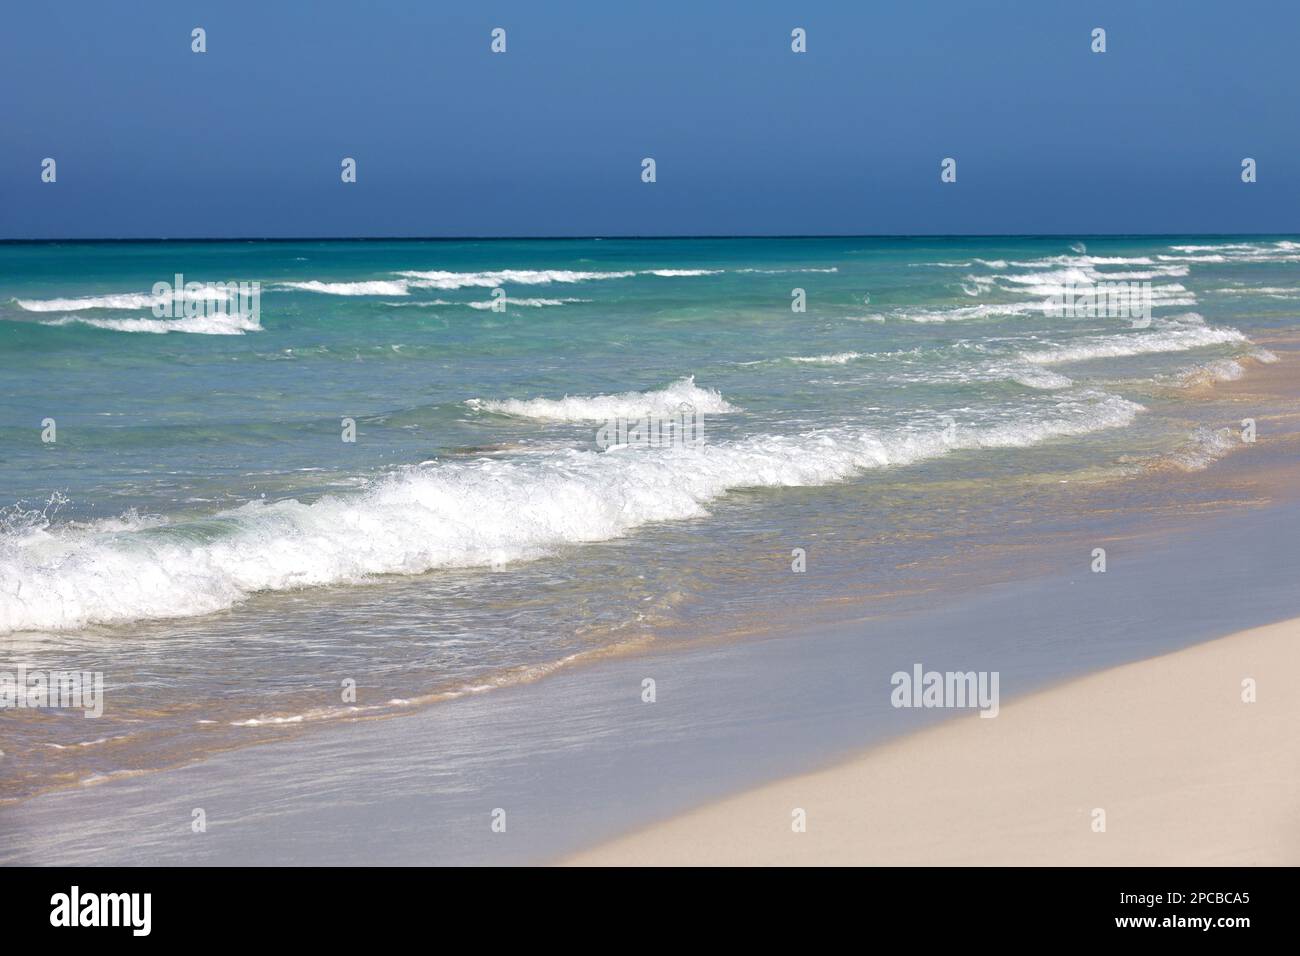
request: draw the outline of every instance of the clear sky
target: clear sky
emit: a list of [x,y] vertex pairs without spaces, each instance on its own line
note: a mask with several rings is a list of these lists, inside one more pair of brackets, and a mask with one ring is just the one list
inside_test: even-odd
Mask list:
[[[0,238],[103,237],[1289,232],[1300,230],[1300,90],[1296,67],[1300,1],[1124,0],[1082,3],[1065,0],[710,0],[481,2],[477,0],[79,0],[11,2],[0,5]],[[357,159],[358,182],[340,182],[342,157]],[[1242,158],[1258,160],[1258,183],[1241,183]],[[958,160],[956,184],[939,182],[944,157]],[[1107,29],[1107,53],[1090,52],[1092,28]],[[506,29],[507,53],[490,52],[492,28]],[[794,27],[807,29],[807,54],[790,51]],[[191,29],[207,31],[207,53],[191,53]],[[40,182],[43,158],[57,160],[57,183]],[[657,162],[657,183],[641,183],[642,158]]]

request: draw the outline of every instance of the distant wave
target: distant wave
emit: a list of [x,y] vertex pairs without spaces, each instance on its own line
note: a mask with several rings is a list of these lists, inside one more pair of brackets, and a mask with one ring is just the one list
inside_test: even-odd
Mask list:
[[[589,299],[573,298],[514,298],[506,297],[502,300],[508,306],[515,306],[535,308],[558,306],[567,304],[589,302]],[[463,304],[476,310],[490,310],[498,305],[498,300],[469,301]]]
[[1300,288],[1272,287],[1231,287],[1219,288],[1212,290],[1215,294],[1260,296],[1267,298],[1289,300],[1300,299]]
[[363,582],[377,575],[418,574],[440,568],[499,565],[543,557],[561,546],[618,538],[647,523],[706,516],[706,504],[736,488],[821,485],[842,480],[862,470],[905,465],[962,449],[1012,448],[1129,425],[1142,406],[1105,392],[1082,392],[995,426],[874,430],[828,427],[793,436],[757,435],[740,441],[649,450],[557,452],[524,462],[482,459],[413,466],[374,482],[354,495],[327,495],[314,501],[253,502],[199,521],[123,528],[52,526],[44,518],[0,533],[0,633],[29,630],[54,631],[104,624],[199,615],[229,608],[256,593]]
[[[966,275],[959,288],[966,296],[979,297],[995,292],[1013,296],[1033,295],[1038,301],[1031,302],[1020,301],[953,307],[915,307],[898,309],[884,316],[895,320],[918,322],[943,322],[1044,313],[1047,302],[1072,290],[1077,293],[1107,282],[1145,283],[1189,275],[1189,266],[1181,264],[1158,265],[1150,256],[1111,257],[1077,254],[1049,256],[1019,261],[975,259],[976,263],[991,269],[1004,270],[1012,268],[1030,270],[1023,272],[974,273]],[[1149,286],[1151,307],[1191,307],[1199,304],[1195,295],[1184,286],[1174,281]],[[1097,266],[1139,266],[1118,271],[1103,271]]]
[[92,318],[81,316],[66,316],[56,320],[49,320],[39,323],[48,326],[62,326],[78,324],[120,332],[157,334],[180,333],[215,335],[241,335],[245,333],[262,331],[260,321],[252,316],[239,313],[232,313],[170,319],[138,318],[108,319]]
[[682,404],[689,404],[696,412],[708,414],[727,414],[738,410],[724,399],[718,391],[697,386],[692,375],[659,390],[594,396],[566,396],[560,399],[496,400],[470,399],[465,403],[472,408],[523,418],[556,421],[590,421],[603,422],[620,418],[634,419],[654,415],[667,417],[677,413]]
[[808,267],[806,268],[744,268],[735,270],[740,273],[781,274],[814,273],[835,273],[839,271],[837,267]]
[[879,317],[898,321],[925,323],[941,323],[973,320],[996,317],[1009,317],[1044,313],[1044,305],[1042,301],[1023,301],[1011,303],[992,303],[968,306],[960,306],[944,308],[924,307],[899,308],[883,314]]
[[385,295],[405,296],[415,289],[454,290],[464,288],[492,288],[510,285],[535,285],[566,284],[626,278],[637,276],[688,277],[717,275],[725,271],[720,269],[664,269],[590,271],[572,270],[518,270],[510,269],[475,272],[435,271],[399,271],[393,274],[401,278],[350,282],[290,281],[278,283],[277,288],[345,296]]
[[1283,240],[1270,242],[1232,243],[1189,245],[1176,245],[1168,247],[1177,255],[1160,254],[1155,257],[1160,262],[1212,263],[1241,262],[1300,262],[1300,242]]
[[652,270],[645,270],[638,274],[643,274],[654,275],[664,277],[684,277],[701,276],[722,274],[725,270],[717,269],[654,269]]
[[[536,285],[565,284],[646,276],[672,278],[720,275],[727,270],[702,268],[657,268],[640,270],[583,271],[579,270],[523,270],[509,269],[473,272],[437,271],[399,271],[391,274],[398,278],[370,279],[354,281],[286,280],[269,285],[271,290],[307,292],[337,296],[407,296],[415,289],[453,290],[463,288],[493,288],[506,285]],[[149,309],[173,300],[226,301],[229,296],[209,285],[199,292],[180,290],[174,294],[126,293],[47,299],[12,299],[21,309],[40,312],[73,312],[94,309],[132,310]],[[837,267],[822,269],[745,269],[741,272],[836,272]]]
[[[1129,257],[1117,256],[1108,257],[1083,254],[1038,257],[1031,260],[1014,260],[1010,262],[1011,266],[1027,268],[1040,268],[1045,265],[1081,266],[1112,265],[1154,265],[1154,260],[1148,256]],[[1004,262],[998,268],[1005,268],[1008,263]]]
[[861,357],[861,353],[854,351],[812,356],[789,356],[788,361],[797,363],[818,364],[839,365],[846,364]]
[[1096,281],[1151,281],[1159,278],[1174,277],[1187,277],[1190,272],[1190,267],[1183,265],[1156,267],[1148,269],[1096,272]]
[[[502,300],[491,299],[468,301],[455,301],[443,299],[435,299],[429,300],[413,299],[404,301],[381,303],[386,306],[413,308],[454,307],[466,307],[478,310],[490,310]],[[507,306],[516,306],[530,308],[539,308],[591,302],[591,299],[570,297],[560,298],[519,298],[507,297],[503,300]]]
[[[1073,266],[1058,269],[1020,274],[1007,274],[988,277],[969,277],[973,281],[1001,280],[1006,288],[1044,298],[1061,295],[1071,288],[1089,287],[1101,282],[1125,280],[1116,275],[1107,275],[1091,269]],[[1185,287],[1176,282],[1151,287],[1152,297],[1154,305],[1167,304],[1169,299],[1193,298]]]
[[1260,248],[1259,243],[1222,243],[1209,245],[1175,245],[1170,247],[1173,251],[1193,253],[1197,252],[1218,250],[1223,251],[1236,251],[1240,250],[1253,251]]
[[[993,275],[971,274],[966,276],[961,290],[969,296],[979,296],[995,291],[1016,295],[1029,294],[1045,300],[1064,295],[1071,289],[1077,291],[1108,282],[1149,283],[1155,280],[1183,277],[1190,273],[1186,264],[1160,263],[1150,256],[1123,257],[1075,254],[1047,256],[1029,260],[975,260],[986,267],[1002,270],[1010,268],[1030,270],[1025,272],[999,272]],[[1166,282],[1149,288],[1152,307],[1186,307],[1199,305],[1196,296],[1181,284]],[[943,321],[942,312],[918,320]],[[1120,270],[1097,267],[1138,266]]]
[[607,271],[603,272],[564,270],[498,270],[481,272],[423,271],[403,271],[396,273],[407,281],[411,288],[422,288],[452,290],[469,287],[490,288],[511,284],[518,285],[545,285],[555,283],[565,284],[632,277],[638,273],[631,271]]
[[379,280],[352,282],[325,282],[312,280],[308,281],[293,281],[279,283],[277,287],[340,296],[361,296],[384,295],[404,296],[409,294],[409,283],[398,280]]
[[[1057,390],[1074,386],[1074,381],[1066,376],[1037,365],[1019,359],[1011,361],[990,361],[979,364],[945,365],[929,365],[922,363],[909,363],[889,366],[876,370],[873,374],[882,376],[885,381],[896,382],[939,384],[1012,381],[1029,388],[1044,390]],[[765,360],[737,363],[742,366],[763,365],[781,361],[803,364],[826,365],[845,365],[863,359],[896,359],[906,356],[917,356],[920,350],[908,350],[903,352],[883,353],[862,353],[854,351],[813,356],[791,356],[781,360]]]
[[[1057,272],[1030,274],[1023,276],[1005,276],[997,277],[1014,284],[1004,287],[1016,293],[1026,293],[1043,297],[1038,307],[1041,312],[1046,303],[1073,292],[1076,296],[1098,287],[1099,283],[1123,281],[1135,282],[1139,280],[1131,276],[1111,276],[1072,270],[1062,270]],[[1177,283],[1165,283],[1158,285],[1153,285],[1143,291],[1142,295],[1149,298],[1152,308],[1192,307],[1199,304],[1196,296],[1182,285]]]
[[12,299],[18,306],[26,311],[41,312],[72,312],[98,309],[111,310],[133,310],[150,309],[176,302],[194,301],[201,302],[220,302],[229,301],[230,296],[223,291],[211,286],[206,286],[200,290],[190,291],[183,290],[155,295],[151,293],[127,293],[67,298],[43,299]]

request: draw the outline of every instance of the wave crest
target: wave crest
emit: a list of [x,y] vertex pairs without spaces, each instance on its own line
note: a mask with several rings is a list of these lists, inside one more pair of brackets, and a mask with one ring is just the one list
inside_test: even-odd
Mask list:
[[697,386],[692,375],[661,389],[643,392],[632,391],[614,395],[566,396],[561,399],[497,400],[471,399],[466,402],[471,408],[528,419],[575,422],[586,421],[603,422],[615,419],[636,419],[651,416],[670,416],[677,413],[683,404],[691,406],[699,414],[725,414],[739,411],[736,407],[727,402],[718,391]]
[[418,574],[441,568],[500,565],[545,556],[561,546],[618,538],[647,523],[705,516],[707,503],[737,488],[811,486],[840,481],[866,469],[904,465],[961,449],[1012,448],[1129,424],[1142,406],[1102,391],[1067,396],[1047,410],[988,427],[924,426],[877,431],[839,427],[786,436],[762,435],[722,444],[608,452],[569,450],[522,462],[483,459],[415,465],[376,481],[354,496],[328,495],[308,505],[298,501],[253,502],[203,520],[122,528],[25,526],[19,535],[0,534],[0,632],[77,629],[89,625],[199,615],[229,608],[258,592],[358,583],[379,575]]

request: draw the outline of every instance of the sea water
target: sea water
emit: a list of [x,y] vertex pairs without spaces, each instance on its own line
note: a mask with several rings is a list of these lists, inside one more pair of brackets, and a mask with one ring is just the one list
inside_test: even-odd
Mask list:
[[[1239,378],[1274,359],[1265,343],[1296,328],[1300,243],[1292,237],[1118,237],[52,243],[0,244],[0,643],[5,663],[105,673],[105,716],[94,722],[5,711],[6,795],[169,762],[335,719],[374,716],[541,677],[575,662],[640,648],[668,633],[687,640],[755,625],[790,608],[933,586],[936,562],[1002,542],[1022,523],[1039,540],[1052,516],[1026,505],[1043,486],[1119,489],[1167,471],[1203,470],[1245,447],[1240,411],[1208,400],[1205,385]],[[188,314],[155,288],[179,275],[198,284],[258,283],[257,310]],[[703,424],[698,442],[614,443],[599,439],[611,423],[673,417],[688,409]],[[1136,315],[1059,308],[1066,298],[1104,283],[1139,284],[1150,308]]]

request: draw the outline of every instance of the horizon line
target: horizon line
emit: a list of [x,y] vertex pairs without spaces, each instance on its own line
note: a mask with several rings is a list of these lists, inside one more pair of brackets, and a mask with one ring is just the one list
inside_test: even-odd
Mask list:
[[77,243],[124,243],[317,242],[428,242],[499,241],[710,240],[750,239],[760,240],[807,239],[1111,239],[1133,238],[1140,239],[1197,237],[1235,238],[1300,235],[1296,232],[1232,232],[1008,233],[874,233],[668,234],[544,235],[377,236],[243,236],[221,237],[71,237],[45,238],[0,238],[1,245]]

